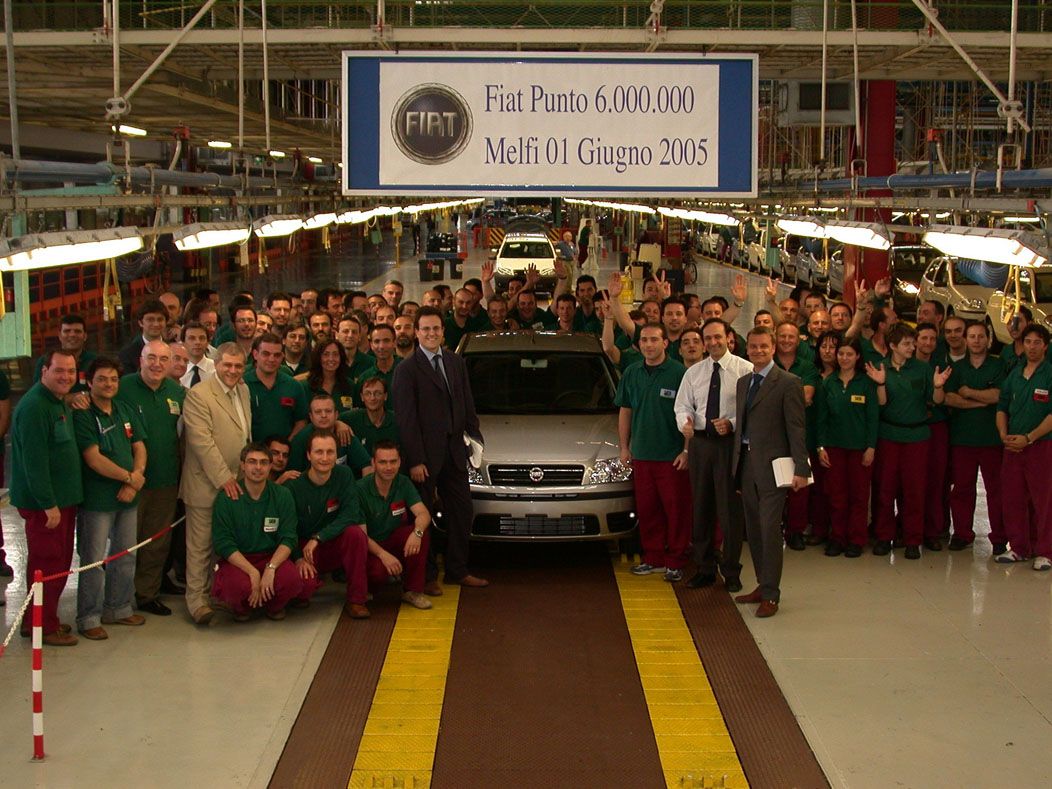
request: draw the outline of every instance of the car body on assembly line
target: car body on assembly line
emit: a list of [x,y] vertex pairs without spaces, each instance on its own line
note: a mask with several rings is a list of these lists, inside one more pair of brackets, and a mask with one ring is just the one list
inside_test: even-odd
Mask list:
[[472,538],[492,540],[545,541],[615,540],[628,536],[636,526],[631,468],[620,464],[617,427],[619,409],[614,403],[618,376],[595,335],[521,331],[517,332],[483,332],[465,337],[458,350],[465,360],[485,444],[480,468],[468,470],[474,509]]
[[972,261],[965,262],[952,257],[942,256],[931,261],[921,279],[918,302],[933,301],[943,304],[946,316],[955,315],[967,320],[984,321],[986,316],[988,300],[996,288],[981,284],[968,269],[967,263],[976,263]]
[[[1052,271],[1044,271],[1037,269],[1021,268],[1018,273],[1019,279],[1020,303],[1032,312],[1033,321],[1052,331]],[[1014,309],[1009,314],[1005,314],[1005,291],[1011,294],[1010,304],[1014,302],[1015,290],[1013,281],[1009,280],[1004,290],[996,290],[988,299],[986,320],[994,338],[1000,343],[1007,345],[1013,341],[1008,330],[1007,320],[1011,319]]]

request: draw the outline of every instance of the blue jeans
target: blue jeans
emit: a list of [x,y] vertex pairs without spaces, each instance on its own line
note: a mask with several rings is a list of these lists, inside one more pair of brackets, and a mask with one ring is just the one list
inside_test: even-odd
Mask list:
[[[103,566],[80,573],[77,598],[77,626],[80,631],[100,626],[103,615],[108,619],[120,619],[133,615],[135,555],[129,554]],[[88,565],[135,545],[137,533],[137,508],[133,506],[127,509],[111,512],[79,511],[77,523],[77,543],[80,566]]]

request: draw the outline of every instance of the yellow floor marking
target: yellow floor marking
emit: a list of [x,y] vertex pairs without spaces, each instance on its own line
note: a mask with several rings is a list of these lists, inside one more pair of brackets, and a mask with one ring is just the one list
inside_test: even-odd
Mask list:
[[349,782],[350,789],[427,789],[430,785],[460,590],[460,586],[446,585],[442,597],[431,598],[434,608],[428,611],[421,611],[405,605],[400,608]]
[[676,789],[747,789],[748,784],[672,586],[657,575],[635,576],[630,573],[628,563],[623,561],[614,564],[615,574],[667,786]]

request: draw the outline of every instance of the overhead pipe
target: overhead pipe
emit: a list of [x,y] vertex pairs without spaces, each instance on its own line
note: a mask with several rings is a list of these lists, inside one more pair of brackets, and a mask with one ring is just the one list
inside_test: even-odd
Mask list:
[[[109,163],[90,164],[31,160],[21,160],[4,169],[4,177],[10,183],[16,181],[27,183],[72,183],[82,185],[111,184],[119,176],[127,176],[132,184],[206,189],[211,188],[242,189],[246,188],[269,189],[276,185],[272,178],[229,176],[209,172],[195,173],[152,167],[138,166],[125,169]],[[292,183],[279,184],[294,187]]]
[[16,162],[21,159],[16,83],[12,6],[11,0],[4,0],[6,58],[7,78],[9,97],[9,111],[11,131],[12,154]]
[[[881,189],[993,189],[997,187],[998,171],[983,171],[940,174],[898,174],[887,176],[872,176],[856,178],[829,179],[815,184],[799,185],[801,189],[813,187],[822,192]],[[1052,167],[1026,170],[1005,170],[1000,175],[1001,187],[1009,189],[1043,189],[1052,188]]]

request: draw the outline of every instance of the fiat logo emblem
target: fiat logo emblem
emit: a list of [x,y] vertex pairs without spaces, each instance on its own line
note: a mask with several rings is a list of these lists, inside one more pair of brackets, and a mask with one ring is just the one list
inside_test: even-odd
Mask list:
[[393,136],[400,151],[407,157],[419,163],[429,165],[440,164],[453,160],[462,152],[472,136],[472,117],[469,105],[459,93],[448,86],[435,83],[428,83],[413,87],[401,96],[395,106],[391,120]]
[[544,477],[544,471],[539,467],[532,467],[529,472],[529,477],[531,481],[536,482],[540,482]]

